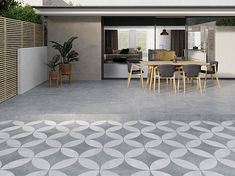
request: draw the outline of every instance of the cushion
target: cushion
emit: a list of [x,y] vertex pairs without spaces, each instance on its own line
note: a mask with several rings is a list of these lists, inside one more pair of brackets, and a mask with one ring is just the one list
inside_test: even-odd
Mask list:
[[157,57],[156,53],[159,51],[168,51],[163,49],[159,49],[153,50],[154,49],[149,49],[148,52],[148,59],[151,60],[157,60],[157,58],[155,57]]
[[129,52],[127,53],[132,54],[136,54],[137,52],[135,48],[129,48]]
[[114,50],[111,48],[106,48],[106,52],[105,50],[106,54],[114,54]]
[[121,51],[119,50],[114,50],[114,53],[112,54],[120,54]]
[[130,49],[121,49],[123,50],[119,53],[122,54],[128,54],[129,50]]
[[158,51],[156,54],[156,59],[158,60],[165,61],[169,61],[174,60],[174,59],[176,55],[175,56],[175,51]]

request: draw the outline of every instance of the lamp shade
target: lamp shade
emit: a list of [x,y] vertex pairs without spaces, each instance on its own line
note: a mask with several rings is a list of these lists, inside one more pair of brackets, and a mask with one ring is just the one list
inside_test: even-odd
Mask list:
[[167,29],[163,29],[163,31],[159,34],[162,35],[169,35],[166,30]]

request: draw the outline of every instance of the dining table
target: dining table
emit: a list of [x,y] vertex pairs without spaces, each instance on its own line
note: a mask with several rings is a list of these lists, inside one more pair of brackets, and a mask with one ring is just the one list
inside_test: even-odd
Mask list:
[[168,64],[175,65],[179,67],[181,67],[185,65],[196,65],[207,66],[205,67],[209,66],[209,63],[205,62],[206,61],[190,60],[182,60],[178,61],[142,61],[140,62],[141,66],[142,67],[146,67],[151,68],[147,70],[150,70],[150,75],[149,86],[149,90],[153,89],[152,88],[152,83],[154,74],[154,70],[157,66],[162,65]]

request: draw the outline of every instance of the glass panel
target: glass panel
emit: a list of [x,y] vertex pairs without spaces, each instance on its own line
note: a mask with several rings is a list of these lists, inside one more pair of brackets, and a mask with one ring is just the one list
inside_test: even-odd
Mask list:
[[129,31],[125,30],[127,31],[123,30],[118,30],[118,48],[120,49],[129,48]]
[[188,49],[201,49],[201,32],[188,32]]

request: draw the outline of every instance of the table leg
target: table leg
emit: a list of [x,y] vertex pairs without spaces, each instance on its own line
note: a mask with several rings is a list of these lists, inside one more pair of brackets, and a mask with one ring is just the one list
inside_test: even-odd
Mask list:
[[149,85],[149,90],[153,89],[152,88],[152,84],[154,71],[154,67],[151,67],[151,73]]
[[204,82],[204,90],[206,88],[207,80],[207,70],[206,72]]

